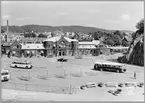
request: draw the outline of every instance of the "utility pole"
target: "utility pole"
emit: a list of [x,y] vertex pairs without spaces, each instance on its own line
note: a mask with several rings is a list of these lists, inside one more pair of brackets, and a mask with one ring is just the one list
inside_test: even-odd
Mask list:
[[70,96],[72,94],[71,91],[71,72],[70,74],[70,78],[69,82],[70,90]]
[[30,70],[28,68],[28,77],[30,80]]

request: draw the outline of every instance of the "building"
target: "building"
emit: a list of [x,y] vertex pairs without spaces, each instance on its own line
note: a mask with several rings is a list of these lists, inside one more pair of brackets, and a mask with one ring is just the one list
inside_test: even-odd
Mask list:
[[61,56],[70,55],[74,55],[77,49],[78,45],[78,40],[74,39],[69,39],[71,38],[66,37],[63,35],[61,36],[57,36],[50,38],[47,39],[43,41],[43,44],[45,49],[44,53],[45,51],[45,56],[55,55],[56,56]]
[[79,54],[80,55],[94,55],[99,54],[100,48],[99,49],[100,42],[95,40],[88,42],[79,42],[79,41],[75,39],[71,39],[63,35],[61,36],[57,36],[49,38],[44,38],[41,40],[40,41],[35,38],[31,38],[31,41],[29,37],[28,41],[26,38],[22,41],[24,42],[19,42],[16,40],[10,43],[3,43],[2,48],[6,51],[11,51],[11,56],[22,56],[26,57],[37,56],[42,56],[46,57],[55,56],[75,56]]

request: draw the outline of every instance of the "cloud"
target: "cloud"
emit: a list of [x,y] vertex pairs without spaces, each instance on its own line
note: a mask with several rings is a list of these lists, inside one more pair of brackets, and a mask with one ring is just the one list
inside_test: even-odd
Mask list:
[[6,4],[10,3],[10,1],[1,1],[2,4]]
[[21,18],[16,18],[16,20],[27,20],[32,18],[30,17],[19,17]]
[[121,22],[117,20],[104,20],[104,22],[109,23],[115,23],[116,24]]
[[122,14],[121,17],[123,20],[130,20],[130,16],[127,14]]
[[90,9],[88,10],[87,11],[87,12],[92,13],[100,13],[100,11],[95,9]]
[[55,13],[58,15],[65,16],[69,14],[66,12],[59,12]]
[[11,18],[11,15],[3,15],[2,17],[3,19],[7,19]]

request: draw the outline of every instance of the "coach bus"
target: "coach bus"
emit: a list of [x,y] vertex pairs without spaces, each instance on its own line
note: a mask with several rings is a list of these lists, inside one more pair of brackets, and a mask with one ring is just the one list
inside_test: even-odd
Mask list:
[[110,62],[106,62],[102,61],[104,62],[95,62],[94,67],[95,70],[104,71],[111,71],[119,73],[123,73],[127,71],[126,70],[123,66],[123,65],[119,63]]

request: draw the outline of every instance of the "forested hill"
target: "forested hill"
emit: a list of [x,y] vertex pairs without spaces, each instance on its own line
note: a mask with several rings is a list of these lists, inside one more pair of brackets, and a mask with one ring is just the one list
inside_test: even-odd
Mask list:
[[[9,26],[9,30],[12,32],[20,33],[27,32],[32,32],[30,31],[39,32],[52,32],[58,30],[62,30],[64,32],[77,32],[86,33],[95,32],[99,31],[109,33],[116,31],[114,30],[109,30],[98,28],[93,27],[81,26],[54,26],[38,25],[26,25],[22,26]],[[6,31],[6,26],[3,26],[0,28],[4,31]],[[122,30],[118,30],[121,32],[131,32],[133,31]]]

